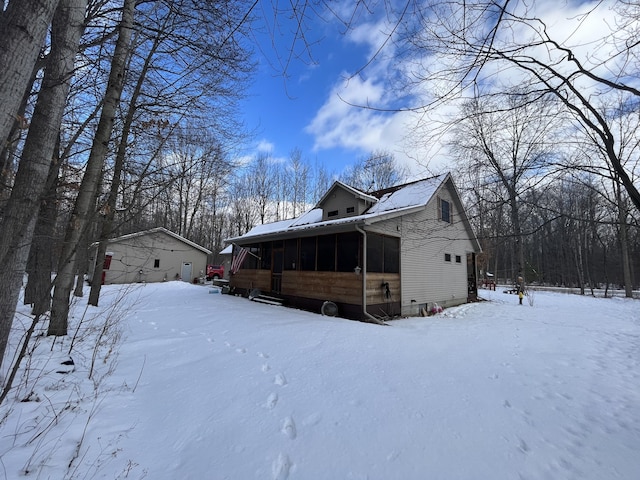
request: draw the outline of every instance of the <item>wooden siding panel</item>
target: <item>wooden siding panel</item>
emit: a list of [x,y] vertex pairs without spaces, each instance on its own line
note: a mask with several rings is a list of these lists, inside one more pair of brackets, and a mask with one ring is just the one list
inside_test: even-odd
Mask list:
[[245,269],[241,269],[236,273],[231,275],[230,280],[230,286],[233,288],[243,289],[249,291],[253,289],[258,289],[264,292],[270,292],[271,288],[271,270]]
[[282,277],[282,285],[281,294],[286,295],[345,303],[350,303],[361,304],[362,281],[362,277],[350,272],[322,272],[300,271],[284,271]]
[[[367,273],[367,305],[371,305],[389,302],[389,301],[396,302],[401,299],[401,287],[400,274],[378,273]],[[386,296],[386,287],[382,285],[385,283],[389,283],[390,298]]]

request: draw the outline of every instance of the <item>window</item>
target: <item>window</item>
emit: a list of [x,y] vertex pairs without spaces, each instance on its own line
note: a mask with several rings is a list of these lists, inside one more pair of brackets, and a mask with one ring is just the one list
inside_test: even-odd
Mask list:
[[243,262],[242,267],[244,269],[257,269],[259,265],[258,260],[260,257],[260,247],[257,245],[253,245],[245,247],[248,251],[248,252]]
[[298,239],[286,239],[284,246],[284,270],[296,270],[298,261],[297,262],[298,254]]
[[355,207],[347,207],[346,212],[346,213],[350,214],[348,213],[354,213],[355,211]]
[[451,262],[451,254],[447,253],[446,252],[444,256],[445,262]]
[[399,273],[400,253],[400,242],[399,238],[395,237],[384,237],[384,273]]
[[300,270],[309,271],[315,271],[316,255],[316,237],[307,237],[300,240]]
[[159,268],[160,266],[160,259],[154,259],[154,268]]
[[400,263],[400,238],[383,236],[369,233],[367,236],[367,271],[374,273],[399,273]]
[[337,271],[342,272],[353,272],[356,266],[361,266],[359,260],[359,244],[360,234],[356,232],[351,233],[343,233],[337,235]]
[[317,271],[335,271],[335,253],[336,235],[325,235],[323,236],[319,236],[317,240],[318,243],[317,248]]
[[375,234],[367,234],[367,271],[374,273],[383,273],[383,237]]
[[337,210],[332,210],[334,211],[329,211],[327,214],[328,217],[333,217],[338,216],[339,211]]
[[450,223],[451,223],[451,218],[450,203],[446,200],[439,198],[439,219],[445,222]]
[[455,258],[456,263],[461,263],[461,257],[460,255],[456,255]]
[[272,246],[271,242],[267,242],[262,244],[262,254],[260,264],[260,268],[266,270],[271,270],[272,250]]

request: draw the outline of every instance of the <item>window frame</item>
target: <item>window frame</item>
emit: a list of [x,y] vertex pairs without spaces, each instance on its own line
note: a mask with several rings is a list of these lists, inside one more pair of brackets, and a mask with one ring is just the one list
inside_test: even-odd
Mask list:
[[[452,224],[452,218],[451,203],[450,201],[440,197],[438,197],[438,219],[446,223]],[[446,216],[445,213],[445,207],[446,209]]]

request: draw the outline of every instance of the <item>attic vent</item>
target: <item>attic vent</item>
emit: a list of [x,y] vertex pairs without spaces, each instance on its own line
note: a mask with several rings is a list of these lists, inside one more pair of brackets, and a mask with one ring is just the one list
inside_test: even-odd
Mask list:
[[328,217],[333,217],[338,216],[339,211],[337,210],[332,210],[334,211],[329,211],[327,214]]

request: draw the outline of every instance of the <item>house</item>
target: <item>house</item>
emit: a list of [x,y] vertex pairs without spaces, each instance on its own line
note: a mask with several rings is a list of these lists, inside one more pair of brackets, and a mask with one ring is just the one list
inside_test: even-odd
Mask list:
[[423,314],[437,304],[443,307],[456,305],[475,299],[477,282],[476,255],[481,251],[450,173],[370,193],[364,193],[338,181],[334,183],[315,207],[298,218],[257,226],[244,235],[227,240],[234,245],[234,258],[231,270],[230,287],[233,292],[247,294],[258,291],[275,296],[296,307],[318,311],[329,301],[339,316],[370,321],[397,316],[413,316]]
[[[118,284],[144,282],[158,282],[177,279],[191,282],[195,278],[202,276],[207,264],[207,256],[212,252],[164,228],[160,227],[115,238],[109,240],[104,264],[103,279],[103,284]],[[97,244],[92,244],[90,252],[90,276],[92,278],[97,248]]]

